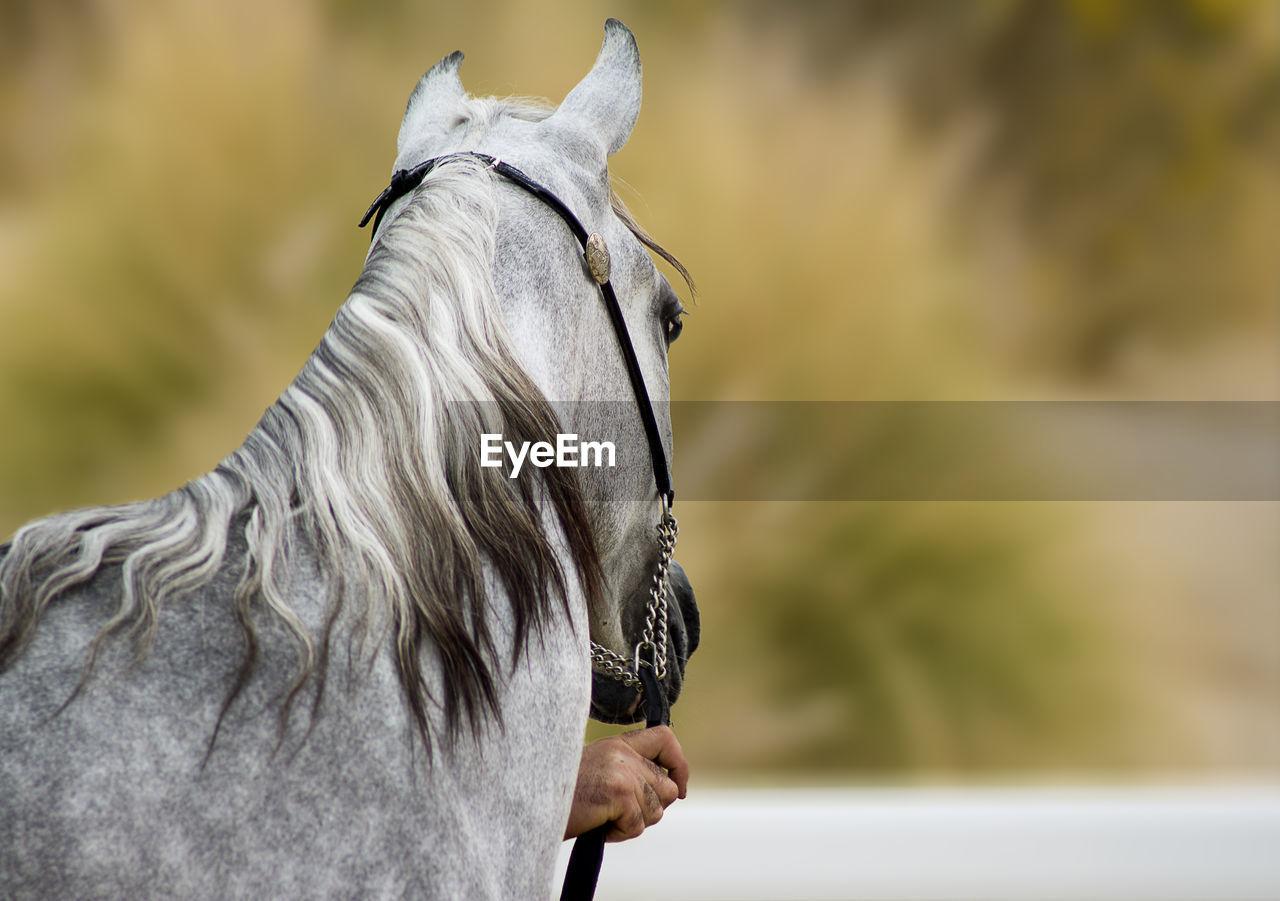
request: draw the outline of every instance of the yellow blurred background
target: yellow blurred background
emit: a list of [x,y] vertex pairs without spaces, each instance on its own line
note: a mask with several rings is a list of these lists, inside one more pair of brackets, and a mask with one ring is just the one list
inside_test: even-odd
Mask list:
[[[0,8],[0,534],[53,510],[157,495],[212,467],[238,443],[306,358],[358,273],[368,238],[353,225],[389,175],[403,103],[421,71],[454,48],[467,52],[462,78],[472,94],[563,96],[591,65],[608,14],[635,30],[645,65],[645,111],[612,169],[637,217],[694,272],[701,294],[671,361],[675,399],[725,401],[1280,401],[1280,7],[1271,2],[1094,0],[955,2],[470,3],[147,0],[15,1]],[[681,501],[681,552],[702,603],[705,639],[674,717],[699,776],[739,780],[1275,778],[1280,768],[1280,505],[1275,498],[1182,501],[1170,499]],[[925,467],[952,447],[945,431],[886,449],[874,417],[848,452],[849,466],[874,470],[887,456]],[[714,466],[717,442],[701,441],[684,452]]]

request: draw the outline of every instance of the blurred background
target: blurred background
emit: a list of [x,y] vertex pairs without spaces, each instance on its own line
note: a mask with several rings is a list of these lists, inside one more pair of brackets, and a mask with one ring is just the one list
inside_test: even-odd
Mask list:
[[[705,637],[674,720],[699,780],[729,784],[1274,779],[1280,771],[1280,506],[1275,497],[1095,494],[1067,499],[965,495],[821,493],[827,475],[873,483],[887,467],[926,479],[958,451],[942,416],[896,437],[894,413],[908,403],[1139,401],[1280,401],[1280,8],[1274,2],[1094,0],[1023,2],[564,2],[557,4],[233,0],[9,0],[0,11],[0,534],[53,510],[155,496],[216,465],[296,373],[357,276],[369,238],[354,223],[387,179],[404,102],[420,73],[450,50],[464,49],[463,80],[472,94],[564,96],[593,62],[607,14],[635,30],[645,65],[645,107],[631,142],[612,162],[621,192],[641,221],[694,272],[700,295],[672,357],[673,397],[690,401],[868,401],[835,409],[859,419],[813,487],[768,501],[695,494],[680,503],[681,557],[699,592]],[[724,454],[751,463],[757,445],[730,426],[677,433],[677,474],[713,471]],[[1071,448],[1012,434],[1000,445],[1019,458],[1071,456]]]

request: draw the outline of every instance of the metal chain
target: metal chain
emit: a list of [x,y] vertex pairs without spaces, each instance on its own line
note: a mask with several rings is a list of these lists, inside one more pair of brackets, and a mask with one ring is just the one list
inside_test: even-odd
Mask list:
[[631,663],[615,652],[592,641],[591,648],[591,659],[594,666],[603,670],[605,674],[631,688],[638,688],[642,685],[638,676],[630,668]]
[[[650,600],[646,613],[645,625],[640,642],[636,645],[634,660],[629,661],[621,655],[594,642],[590,643],[592,664],[603,670],[605,674],[629,687],[640,687],[641,683],[637,671],[640,666],[655,666],[657,679],[664,680],[666,675],[668,624],[668,611],[667,598],[669,570],[678,534],[678,524],[664,498],[660,521],[656,526],[660,549],[660,560],[650,586]],[[642,648],[653,652],[653,662],[641,656]]]
[[664,514],[657,526],[661,551],[659,566],[653,577],[650,589],[651,601],[647,612],[645,629],[636,652],[637,666],[645,663],[640,657],[640,648],[646,646],[654,651],[654,664],[658,680],[664,680],[666,675],[668,627],[668,610],[667,597],[669,568],[674,552],[678,530],[678,525],[674,517],[664,505]]

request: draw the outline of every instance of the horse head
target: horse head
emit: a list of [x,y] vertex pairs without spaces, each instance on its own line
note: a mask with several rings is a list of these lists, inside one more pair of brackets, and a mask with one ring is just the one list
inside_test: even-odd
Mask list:
[[[660,510],[654,465],[620,340],[573,234],[547,204],[527,191],[497,187],[499,211],[493,270],[497,301],[507,336],[522,369],[558,412],[562,433],[615,446],[614,465],[584,466],[577,471],[605,588],[587,609],[592,643],[631,663],[651,609],[651,587],[661,562],[656,526]],[[620,21],[608,20],[603,46],[593,67],[556,109],[468,96],[459,77],[462,53],[449,54],[424,75],[410,97],[399,135],[395,172],[411,171],[428,161],[468,152],[513,166],[556,196],[607,249],[609,275],[656,422],[663,454],[672,448],[667,355],[680,330],[681,305],[675,291],[656,266],[645,246],[672,260],[631,218],[612,191],[607,162],[626,142],[638,116],[641,99],[641,65],[634,37]],[[665,659],[665,693],[668,704],[678,698],[687,661],[699,642],[699,619],[693,591],[682,567],[673,561],[667,574]],[[633,722],[641,718],[638,687],[596,669],[593,673],[591,716],[606,722]],[[387,204],[379,231],[385,230],[406,205],[404,200]]]

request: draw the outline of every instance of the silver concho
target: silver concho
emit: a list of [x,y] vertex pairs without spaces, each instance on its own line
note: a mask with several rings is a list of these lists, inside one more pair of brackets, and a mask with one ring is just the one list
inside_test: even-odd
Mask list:
[[609,281],[611,265],[610,255],[603,238],[597,233],[592,233],[588,239],[585,250],[585,257],[591,275],[598,284],[604,284]]

